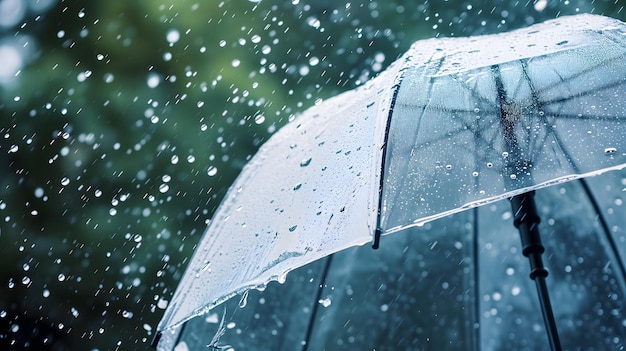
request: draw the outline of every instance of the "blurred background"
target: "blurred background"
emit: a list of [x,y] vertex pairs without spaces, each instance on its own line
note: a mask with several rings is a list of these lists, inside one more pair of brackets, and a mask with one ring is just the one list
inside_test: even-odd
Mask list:
[[242,167],[264,141],[294,115],[321,100],[364,83],[396,59],[413,42],[423,38],[461,36],[500,32],[575,13],[596,13],[626,20],[626,11],[621,0],[435,1],[238,0],[226,1],[112,1],[0,0],[0,267],[0,350],[145,350],[210,216]]

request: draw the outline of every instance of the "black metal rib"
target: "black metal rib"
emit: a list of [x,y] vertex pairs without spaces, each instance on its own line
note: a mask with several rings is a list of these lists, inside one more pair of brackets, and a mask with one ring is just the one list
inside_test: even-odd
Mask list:
[[[589,199],[595,212],[598,216],[598,219],[603,230],[610,249],[610,253],[613,257],[613,261],[616,263],[619,273],[621,277],[622,284],[626,284],[626,267],[620,255],[619,251],[618,246],[611,234],[610,227],[597,201],[585,179],[582,178],[578,180],[582,186],[585,193]],[[622,288],[626,288],[624,285]]]
[[393,87],[394,90],[390,104],[389,111],[387,118],[384,135],[382,150],[380,176],[378,194],[377,224],[376,227],[372,247],[374,249],[378,249],[381,235],[380,218],[382,212],[383,190],[387,152],[388,141],[390,129],[391,121],[401,82]]

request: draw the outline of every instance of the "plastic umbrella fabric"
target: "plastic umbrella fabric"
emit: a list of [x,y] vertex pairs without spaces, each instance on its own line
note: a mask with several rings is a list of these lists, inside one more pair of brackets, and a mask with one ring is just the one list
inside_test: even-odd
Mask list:
[[[252,290],[240,298],[233,298],[201,317],[190,320],[177,330],[177,338],[164,338],[159,349],[179,351],[205,349],[210,345],[227,350],[541,350],[548,349],[546,335],[531,279],[527,279],[528,263],[520,253],[519,236],[511,222],[512,214],[508,201],[504,200],[458,213],[384,238],[379,250],[372,250],[370,245],[348,249],[293,271],[284,284],[269,284],[263,292]],[[624,319],[626,312],[624,280],[618,263],[626,260],[626,191],[626,172],[622,170],[538,190],[536,194],[539,212],[543,220],[540,226],[547,252],[547,263],[550,268],[549,285],[563,348],[570,350],[614,350],[626,346]]]
[[270,280],[284,281],[289,271],[344,249],[372,241],[373,237],[422,225],[428,221],[536,189],[626,167],[625,117],[626,113],[626,26],[619,21],[598,16],[581,15],[555,20],[505,34],[457,39],[434,39],[419,42],[379,76],[355,91],[347,92],[307,110],[274,135],[252,159],[230,189],[208,227],[157,330],[163,335],[160,345],[172,344],[182,323],[251,288],[264,288]]

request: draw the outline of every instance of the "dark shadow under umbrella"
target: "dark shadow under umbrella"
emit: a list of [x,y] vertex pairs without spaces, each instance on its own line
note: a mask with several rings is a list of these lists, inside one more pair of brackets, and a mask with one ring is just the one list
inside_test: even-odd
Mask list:
[[[547,332],[553,349],[560,349],[541,256],[544,250],[539,235],[540,220],[533,199],[536,189],[623,168],[626,164],[625,116],[626,112],[626,51],[624,23],[598,16],[582,15],[552,21],[506,34],[473,38],[421,41],[380,76],[359,90],[346,93],[309,110],[280,131],[263,146],[238,178],[209,226],[158,329],[165,337],[158,347],[165,349],[181,344],[181,323],[253,287],[264,289],[268,280],[284,281],[286,272],[351,246],[363,244],[373,236],[377,247],[381,235],[408,229],[457,212],[510,198],[512,207],[511,218],[520,231],[524,253],[531,261],[531,276],[537,284]],[[614,239],[608,240],[608,265],[620,290],[616,295],[623,304],[624,270]],[[468,316],[480,307],[465,308],[465,318],[454,322],[465,327],[460,345],[479,345],[474,332],[482,322]],[[307,347],[320,337],[308,321],[317,318],[317,304],[310,305],[307,322],[290,322],[288,327],[308,331],[297,337]],[[321,286],[338,270],[328,263],[321,270]],[[582,191],[598,213],[597,200],[583,180]],[[215,339],[202,341],[213,347],[219,344],[220,332]],[[607,221],[599,220],[601,228],[614,234]],[[618,307],[610,313],[623,314]],[[367,347],[384,348],[379,343]],[[219,330],[227,332],[228,323]],[[396,344],[407,340],[404,335]]]

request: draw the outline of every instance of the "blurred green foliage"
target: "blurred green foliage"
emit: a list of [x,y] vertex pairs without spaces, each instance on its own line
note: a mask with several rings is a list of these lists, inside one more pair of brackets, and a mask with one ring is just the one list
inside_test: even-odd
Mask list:
[[0,272],[0,344],[15,349],[45,349],[126,350],[146,348],[163,311],[208,220],[236,175],[262,142],[298,112],[318,101],[359,85],[385,67],[419,38],[490,33],[520,27],[561,15],[583,12],[602,13],[625,20],[626,12],[618,1],[472,1],[277,1],[162,1],[59,1],[45,11],[30,10],[18,24],[1,30],[2,43],[24,38],[32,50],[16,77],[0,85],[0,162],[3,166],[0,182],[0,251],[3,268]]

